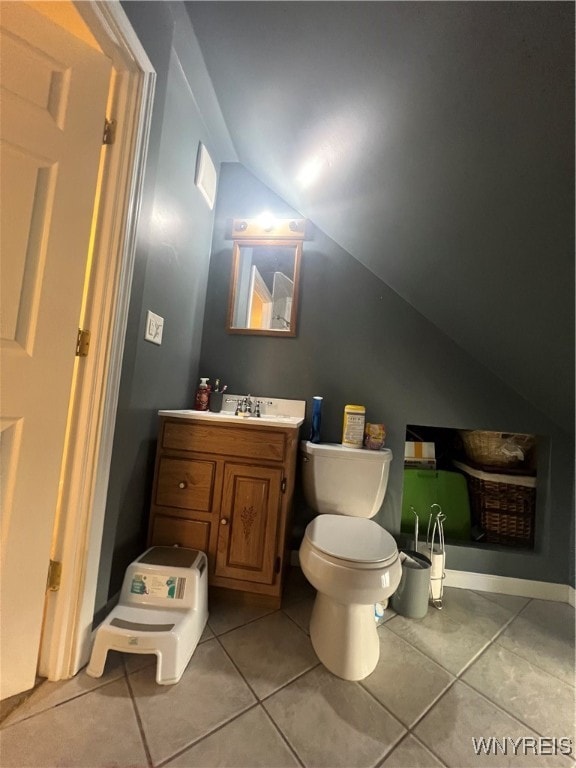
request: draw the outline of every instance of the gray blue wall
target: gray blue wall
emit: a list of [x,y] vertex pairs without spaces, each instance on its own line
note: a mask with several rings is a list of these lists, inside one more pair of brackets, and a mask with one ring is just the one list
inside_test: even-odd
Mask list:
[[[201,91],[201,69],[197,62],[191,25],[182,8],[172,3],[126,2],[124,8],[157,73],[152,123],[125,345],[95,609],[96,614],[119,589],[126,566],[145,548],[146,530],[159,409],[189,407],[197,376],[212,230],[213,215],[194,183],[198,143],[205,143],[217,166],[227,150],[225,137],[216,136],[217,116],[208,108],[201,114],[192,86]],[[148,309],[164,317],[163,343],[159,347],[144,340],[145,319]]]
[[[322,439],[339,441],[343,406],[352,400],[365,403],[370,420],[385,421],[395,456],[387,498],[378,520],[395,531],[399,525],[402,484],[402,448],[406,423],[535,432],[547,436],[539,463],[538,517],[535,553],[497,552],[459,547],[449,549],[449,567],[574,584],[574,511],[573,440],[452,342],[382,282],[320,231],[305,244],[298,337],[284,340],[230,335],[224,331],[232,244],[224,238],[227,217],[251,216],[268,207],[280,215],[294,212],[239,165],[224,164],[212,242],[213,217],[193,183],[198,141],[204,141],[216,162],[236,160],[187,15],[179,2],[125,2],[123,6],[158,75],[128,322],[95,611],[100,613],[118,590],[126,566],[145,546],[159,408],[189,408],[199,375],[224,378],[234,390],[310,400],[315,393],[325,396]],[[161,348],[144,341],[144,322],[148,308],[165,318],[164,340]],[[297,500],[296,537],[310,514]]]
[[[227,381],[231,391],[308,400],[315,395],[324,396],[322,434],[323,441],[340,441],[343,407],[350,402],[365,404],[368,421],[385,422],[388,428],[388,445],[395,454],[386,499],[378,520],[392,531],[398,531],[401,511],[403,443],[407,424],[536,433],[543,436],[539,458],[536,549],[533,553],[470,547],[449,547],[449,568],[563,583],[568,581],[572,555],[569,534],[574,518],[573,481],[573,439],[438,330],[380,280],[318,229],[304,248],[297,338],[284,339],[226,334],[225,327],[231,265],[231,242],[225,239],[227,223],[233,217],[252,217],[266,209],[282,217],[297,214],[239,164],[225,164],[222,168],[216,213],[200,365],[200,374]],[[302,525],[308,513],[301,507],[296,512],[296,523]],[[308,420],[301,431],[307,438]]]

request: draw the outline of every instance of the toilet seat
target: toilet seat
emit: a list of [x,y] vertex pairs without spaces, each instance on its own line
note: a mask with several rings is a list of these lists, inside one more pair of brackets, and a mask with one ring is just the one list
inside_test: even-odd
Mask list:
[[361,568],[382,568],[394,562],[398,556],[397,544],[391,534],[370,519],[324,514],[317,517],[306,527],[305,536],[313,548],[327,556],[332,561],[342,561],[342,565],[354,566]]

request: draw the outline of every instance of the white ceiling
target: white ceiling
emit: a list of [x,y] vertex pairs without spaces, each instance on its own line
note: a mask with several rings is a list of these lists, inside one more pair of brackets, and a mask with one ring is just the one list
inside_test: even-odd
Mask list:
[[[239,2],[189,2],[187,8],[238,158],[247,168],[325,232],[449,336],[560,425],[573,429],[574,287],[574,4],[557,2]],[[301,174],[306,167],[318,170],[316,181],[305,187]]]

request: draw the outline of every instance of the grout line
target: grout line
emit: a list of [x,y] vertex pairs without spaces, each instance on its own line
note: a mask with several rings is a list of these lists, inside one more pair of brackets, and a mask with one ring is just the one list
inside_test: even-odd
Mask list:
[[419,745],[432,754],[438,761],[443,768],[447,768],[447,764],[436,754],[435,754],[431,748],[427,745],[415,734],[411,733],[410,735],[417,741]]
[[240,676],[243,681],[247,686],[252,694],[255,698],[256,702],[259,702],[260,700],[253,688],[234,660],[220,641],[220,636],[215,636],[214,640],[216,640],[218,644],[226,656],[230,661]]
[[303,760],[298,753],[293,745],[289,742],[287,737],[283,732],[280,727],[272,717],[265,707],[260,702],[260,706],[265,715],[279,734],[282,739],[291,752],[295,757],[302,767],[302,768],[306,768],[306,765]]
[[432,755],[437,760],[439,764],[438,768],[447,768],[446,764],[425,744],[412,733],[411,730],[407,730],[394,745],[383,757],[377,764],[375,768],[382,768],[387,760],[401,745],[405,741],[410,737],[417,741],[419,745]]
[[[490,699],[487,695],[473,687],[473,686],[462,679],[462,675],[491,647],[496,643],[498,639],[506,630],[510,625],[528,606],[532,600],[531,598],[521,609],[511,616],[493,636],[463,668],[454,678],[442,693],[431,704],[410,727],[408,732],[417,738],[413,731],[416,727],[439,702],[458,681],[480,696],[492,706],[518,722],[524,727],[537,733],[536,729],[524,722],[516,715],[506,709],[500,704]],[[423,743],[423,746],[429,751],[443,764],[444,764],[440,757],[435,752],[431,746]]]
[[[496,640],[527,606],[528,602],[517,614],[513,614],[502,626],[468,662],[460,671],[456,674],[445,667],[438,661],[427,654],[404,637],[397,635],[418,652],[425,656],[427,660],[431,661],[438,665],[445,671],[454,677],[439,695],[421,714],[407,730],[411,733],[458,681],[467,684],[461,678],[464,673],[477,661],[479,657],[487,651],[496,641]],[[504,711],[500,706],[486,698],[492,704]],[[438,759],[440,759],[431,748],[425,745]],[[472,690],[476,690],[469,686]]]
[[[320,661],[304,670],[268,694],[261,698],[255,691],[239,667],[223,645],[223,644],[219,642],[222,649],[253,694],[258,702],[260,703],[265,701],[297,680],[312,670],[321,665]],[[219,636],[213,638],[219,641]]]
[[215,734],[247,713],[258,707],[259,702],[256,702],[232,716],[227,720],[219,724],[201,736],[200,736],[185,746],[158,763],[152,768],[161,768],[183,754]]
[[540,736],[545,736],[545,733],[539,733],[534,726],[530,725],[522,720],[520,718],[517,714],[512,713],[508,711],[500,704],[491,700],[488,696],[481,691],[478,690],[462,679],[461,683],[470,689],[474,693],[478,695],[486,701],[492,706],[495,707],[507,716],[511,718],[524,727],[536,733]]
[[[378,759],[373,765],[373,768],[379,768],[392,754],[397,748],[404,739],[410,734],[407,730],[406,732],[400,735],[397,740],[391,742],[389,747],[384,754],[382,758]],[[399,718],[394,718],[397,720]]]
[[449,681],[447,685],[437,696],[422,712],[410,726],[406,726],[403,722],[402,725],[407,728],[408,732],[412,733],[413,729],[420,724],[420,723],[456,683],[459,677],[453,676],[453,679]]
[[318,668],[318,667],[322,666],[320,661],[318,661],[310,667],[299,673],[288,681],[276,689],[265,696],[264,698],[260,699],[261,702],[265,702],[292,684],[313,670]]
[[126,668],[125,670],[126,673],[125,678],[138,727],[147,761],[148,765],[148,768],[153,768],[154,764],[147,741],[144,728],[137,705],[130,679],[130,673],[129,675]]
[[0,701],[0,728],[2,728],[2,723],[11,715],[23,706],[40,688],[44,683],[48,682],[46,678],[37,676],[33,687],[25,691],[20,692],[4,699]]
[[[69,697],[37,711],[33,712],[26,716],[12,723],[6,725],[1,724],[0,731],[8,729],[32,719],[49,711],[58,708],[75,700],[84,697],[102,689],[120,680],[126,675],[123,671],[118,677],[103,682],[85,691],[80,691]],[[18,711],[19,707],[17,707],[8,714],[7,717]],[[20,706],[23,706],[30,699],[25,699]],[[65,684],[68,680],[56,681]],[[74,677],[82,673],[81,669]],[[44,682],[52,682],[47,680]]]
[[573,689],[576,687],[553,673],[539,665],[537,662],[527,658],[516,650],[511,649],[500,643],[499,643],[497,639],[493,642],[505,651],[514,655],[526,663],[534,667],[543,673],[551,677],[555,680]]
[[[215,640],[256,700],[244,709],[190,743],[172,755],[155,764],[152,759],[131,681],[132,674],[127,670],[126,655],[122,658],[121,669],[117,676],[97,684],[88,690],[74,692],[72,696],[29,715],[9,725],[2,725],[2,730],[10,728],[84,696],[101,690],[124,678],[128,689],[146,757],[148,768],[161,768],[258,706],[263,712],[300,766],[305,767],[305,763],[289,740],[264,706],[267,701],[313,670],[321,666],[319,661],[262,698],[258,697],[251,685],[221,641],[225,635],[280,612],[294,624],[309,638],[309,633],[280,607],[216,635],[210,626],[213,636],[201,644]],[[534,733],[539,733],[534,727],[523,722],[518,715],[508,711],[503,705],[491,700],[489,696],[462,679],[464,674],[495,644],[556,680],[566,683],[555,675],[519,653],[504,646],[499,641],[511,624],[527,610],[535,598],[529,598],[525,605],[512,614],[502,626],[497,630],[462,668],[456,675],[432,657],[401,635],[397,635],[392,628],[398,616],[392,616],[382,624],[401,640],[409,644],[412,649],[425,658],[426,662],[434,664],[451,676],[446,688],[428,705],[411,726],[407,726],[366,688],[360,680],[356,684],[373,698],[383,710],[397,721],[406,730],[375,765],[380,768],[410,735],[445,768],[445,762],[434,752],[434,745],[430,746],[416,736],[414,730],[448,693],[458,681],[493,707]],[[8,717],[17,711],[18,707],[10,712]],[[295,601],[289,608],[301,601]],[[498,603],[485,597],[487,601]],[[470,590],[483,597],[481,593]],[[82,669],[77,674],[84,674]]]
[[519,613],[512,616],[501,626],[487,642],[469,661],[456,676],[459,680],[465,672],[487,651],[489,647],[493,645],[502,634],[518,616],[526,606],[523,607]]
[[301,631],[309,638],[310,634],[309,630],[306,630],[299,624],[289,615],[283,610],[285,609],[281,609],[281,612]]
[[208,618],[207,624],[213,633],[214,637],[221,637],[249,625],[254,623],[282,610],[279,608],[277,609],[273,609],[269,612],[262,615],[241,623],[237,626],[232,627],[223,631],[219,633],[216,633],[213,628],[210,624],[210,620]]

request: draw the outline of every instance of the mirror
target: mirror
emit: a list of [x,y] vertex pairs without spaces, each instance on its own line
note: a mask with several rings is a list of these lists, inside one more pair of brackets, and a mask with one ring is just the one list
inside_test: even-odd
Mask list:
[[302,243],[298,241],[274,240],[235,241],[233,247],[233,259],[228,321],[228,332],[235,333],[282,336],[287,337],[296,335],[297,302]]

